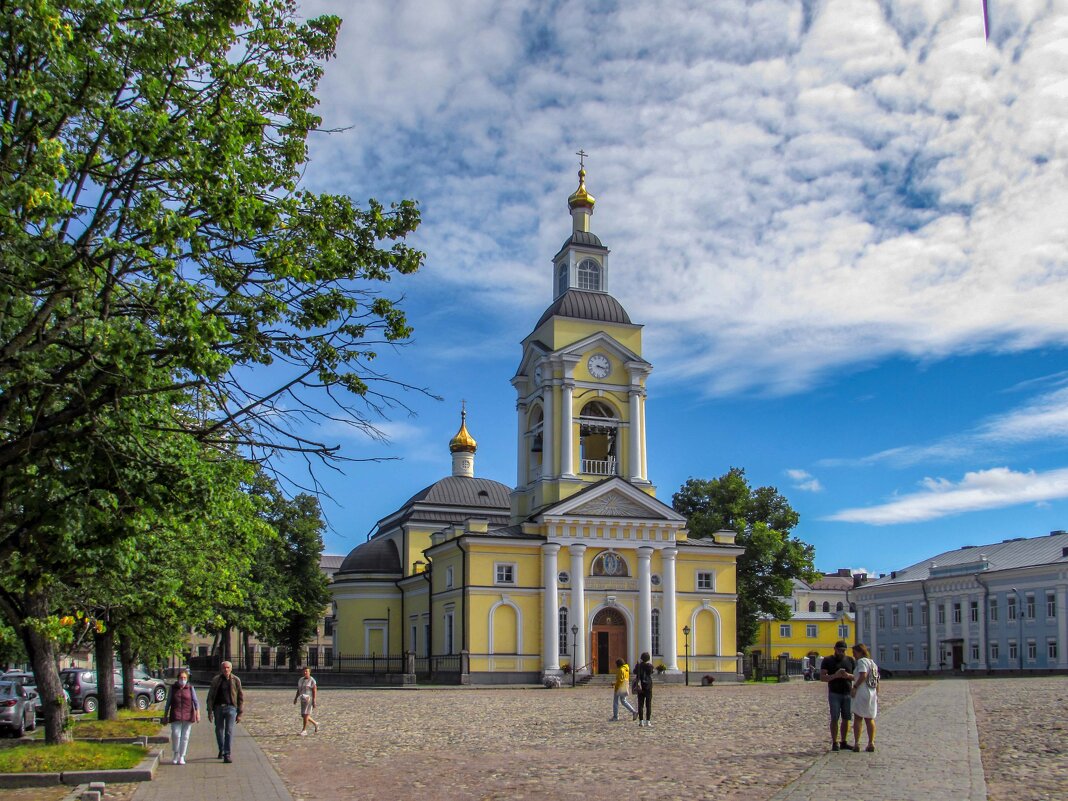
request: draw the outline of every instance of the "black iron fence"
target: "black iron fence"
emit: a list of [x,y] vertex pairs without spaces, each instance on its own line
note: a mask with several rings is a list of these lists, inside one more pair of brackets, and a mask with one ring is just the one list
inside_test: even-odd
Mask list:
[[759,653],[750,653],[743,656],[743,672],[746,677],[758,681],[770,678],[796,677],[803,677],[805,673],[804,660],[799,658],[776,656],[767,657]]
[[[444,674],[461,674],[464,659],[460,654],[412,658],[405,654],[360,656],[338,653],[328,649],[317,658],[304,658],[296,661],[297,667],[311,666],[320,674],[326,672],[377,675],[404,674],[414,672],[417,676],[428,677]],[[250,653],[235,654],[231,659],[235,671],[246,672],[261,670],[290,670],[287,653],[279,648],[277,651],[255,650]],[[194,656],[189,659],[191,669],[201,671],[213,671],[219,669],[222,661],[221,655],[209,656]],[[309,652],[305,657],[313,656]]]

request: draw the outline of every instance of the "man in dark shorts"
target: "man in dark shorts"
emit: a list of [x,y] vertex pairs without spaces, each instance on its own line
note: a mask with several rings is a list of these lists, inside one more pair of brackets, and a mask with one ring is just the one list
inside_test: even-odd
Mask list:
[[[852,711],[850,694],[855,666],[855,660],[846,653],[847,643],[840,639],[834,646],[834,656],[823,658],[820,669],[820,680],[828,684],[828,696],[830,716],[830,731],[832,742],[832,751],[853,750],[847,741],[848,729]],[[840,741],[835,738],[840,732]]]

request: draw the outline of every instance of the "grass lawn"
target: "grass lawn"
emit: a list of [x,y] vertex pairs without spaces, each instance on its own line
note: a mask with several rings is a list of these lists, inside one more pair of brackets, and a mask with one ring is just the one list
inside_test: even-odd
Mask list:
[[[118,710],[118,720],[100,721],[95,716],[83,715],[74,717],[73,737],[82,739],[103,738],[131,738],[144,735],[151,736],[158,734],[161,727],[159,720],[161,713],[157,710]],[[39,723],[38,728],[34,735],[35,739],[44,739],[44,727]]]
[[0,773],[53,772],[80,770],[124,769],[135,767],[145,756],[147,752],[142,746],[105,743],[74,742],[69,744],[53,746],[36,743],[20,745],[0,750]]

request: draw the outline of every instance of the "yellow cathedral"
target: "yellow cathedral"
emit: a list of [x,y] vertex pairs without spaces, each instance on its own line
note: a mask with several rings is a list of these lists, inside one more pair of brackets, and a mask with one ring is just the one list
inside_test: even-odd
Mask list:
[[459,431],[450,442],[452,473],[415,494],[398,510],[380,519],[370,539],[349,553],[332,580],[337,657],[405,659],[409,673],[465,683],[533,683],[574,670],[577,676],[612,673],[618,657],[631,664],[646,651],[668,680],[682,680],[682,670],[734,680],[739,674],[736,646],[736,559],[742,552],[730,530],[706,539],[689,539],[684,518],[658,499],[646,472],[646,383],[653,366],[642,357],[641,329],[608,291],[608,250],[589,228],[595,201],[585,188],[585,169],[579,169],[579,187],[568,199],[573,229],[552,261],[553,300],[522,343],[522,357],[512,382],[517,394],[517,478],[514,488],[474,475],[475,444],[463,412]]

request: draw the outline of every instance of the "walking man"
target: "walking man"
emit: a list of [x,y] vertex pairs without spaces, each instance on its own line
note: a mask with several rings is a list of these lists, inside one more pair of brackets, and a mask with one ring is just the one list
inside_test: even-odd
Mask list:
[[243,707],[243,693],[240,679],[232,673],[232,665],[228,660],[221,663],[221,672],[212,679],[206,703],[209,722],[214,719],[216,736],[219,750],[219,757],[226,763],[232,763],[231,748],[235,723],[240,721]]
[[851,716],[851,692],[855,663],[854,659],[846,654],[847,643],[840,639],[834,646],[834,655],[823,659],[820,668],[820,680],[828,684],[828,695],[830,718],[830,733],[832,741],[832,751],[853,750],[847,740],[848,729]]

